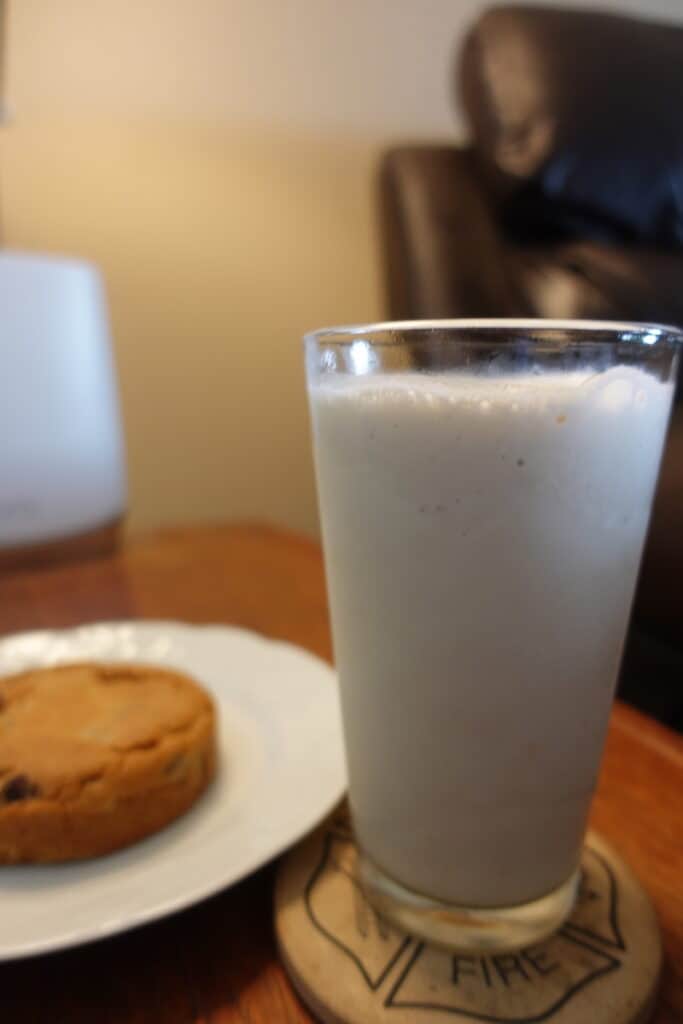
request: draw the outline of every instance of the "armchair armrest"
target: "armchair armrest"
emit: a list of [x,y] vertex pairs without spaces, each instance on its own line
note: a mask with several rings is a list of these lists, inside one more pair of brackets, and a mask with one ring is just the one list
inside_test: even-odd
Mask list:
[[388,312],[392,319],[432,318],[437,317],[533,314],[523,293],[516,287],[508,266],[504,242],[496,223],[493,201],[486,191],[474,152],[470,149],[442,146],[410,146],[392,149],[384,155],[379,172],[380,231]]

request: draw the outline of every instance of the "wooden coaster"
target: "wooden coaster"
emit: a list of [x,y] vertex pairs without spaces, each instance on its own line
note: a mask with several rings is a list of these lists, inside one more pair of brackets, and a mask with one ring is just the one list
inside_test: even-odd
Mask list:
[[514,955],[467,957],[452,955],[405,935],[382,921],[366,901],[356,875],[356,853],[345,808],[295,850],[280,865],[275,894],[275,924],[281,954],[291,979],[303,1000],[325,1024],[454,1024],[458,1022],[491,1022],[495,1024],[644,1024],[653,1009],[661,958],[661,938],[653,907],[638,881],[614,851],[597,834],[589,832],[582,860],[582,880],[578,904],[569,922],[548,941]]

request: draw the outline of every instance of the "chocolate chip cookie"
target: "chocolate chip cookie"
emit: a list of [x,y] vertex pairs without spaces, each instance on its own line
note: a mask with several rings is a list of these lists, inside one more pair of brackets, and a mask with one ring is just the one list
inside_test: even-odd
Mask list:
[[215,716],[211,699],[196,682],[170,669],[136,665],[83,663],[35,670],[0,679],[0,863],[51,862],[98,856],[129,844],[163,827],[189,808],[213,778],[216,763]]

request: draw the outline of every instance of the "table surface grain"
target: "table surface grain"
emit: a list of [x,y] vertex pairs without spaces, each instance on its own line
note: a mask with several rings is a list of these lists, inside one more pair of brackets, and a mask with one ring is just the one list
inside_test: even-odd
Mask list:
[[[273,865],[269,865],[244,882],[188,911],[113,939],[45,957],[0,965],[0,1008],[7,1024],[303,1024],[312,1020],[291,989],[276,954],[272,923]],[[164,530],[129,542],[114,556],[42,570],[0,575],[0,633],[115,619],[160,618],[236,624],[294,642],[329,660],[331,649],[321,554],[315,542],[265,526],[241,525]],[[656,1024],[683,1023],[683,741],[676,734],[620,704],[613,713],[591,824],[613,842],[634,868],[655,902],[664,937],[665,966],[655,1018]]]

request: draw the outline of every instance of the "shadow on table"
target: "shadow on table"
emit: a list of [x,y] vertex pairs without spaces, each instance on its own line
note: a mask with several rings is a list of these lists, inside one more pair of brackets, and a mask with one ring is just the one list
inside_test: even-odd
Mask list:
[[135,1024],[208,1024],[218,1012],[222,1022],[231,1006],[237,1020],[249,1019],[241,1004],[248,1004],[250,987],[265,971],[274,970],[275,949],[272,926],[272,865],[240,884],[191,909],[117,937],[61,953],[0,965],[0,984],[3,1020],[16,1024]]

